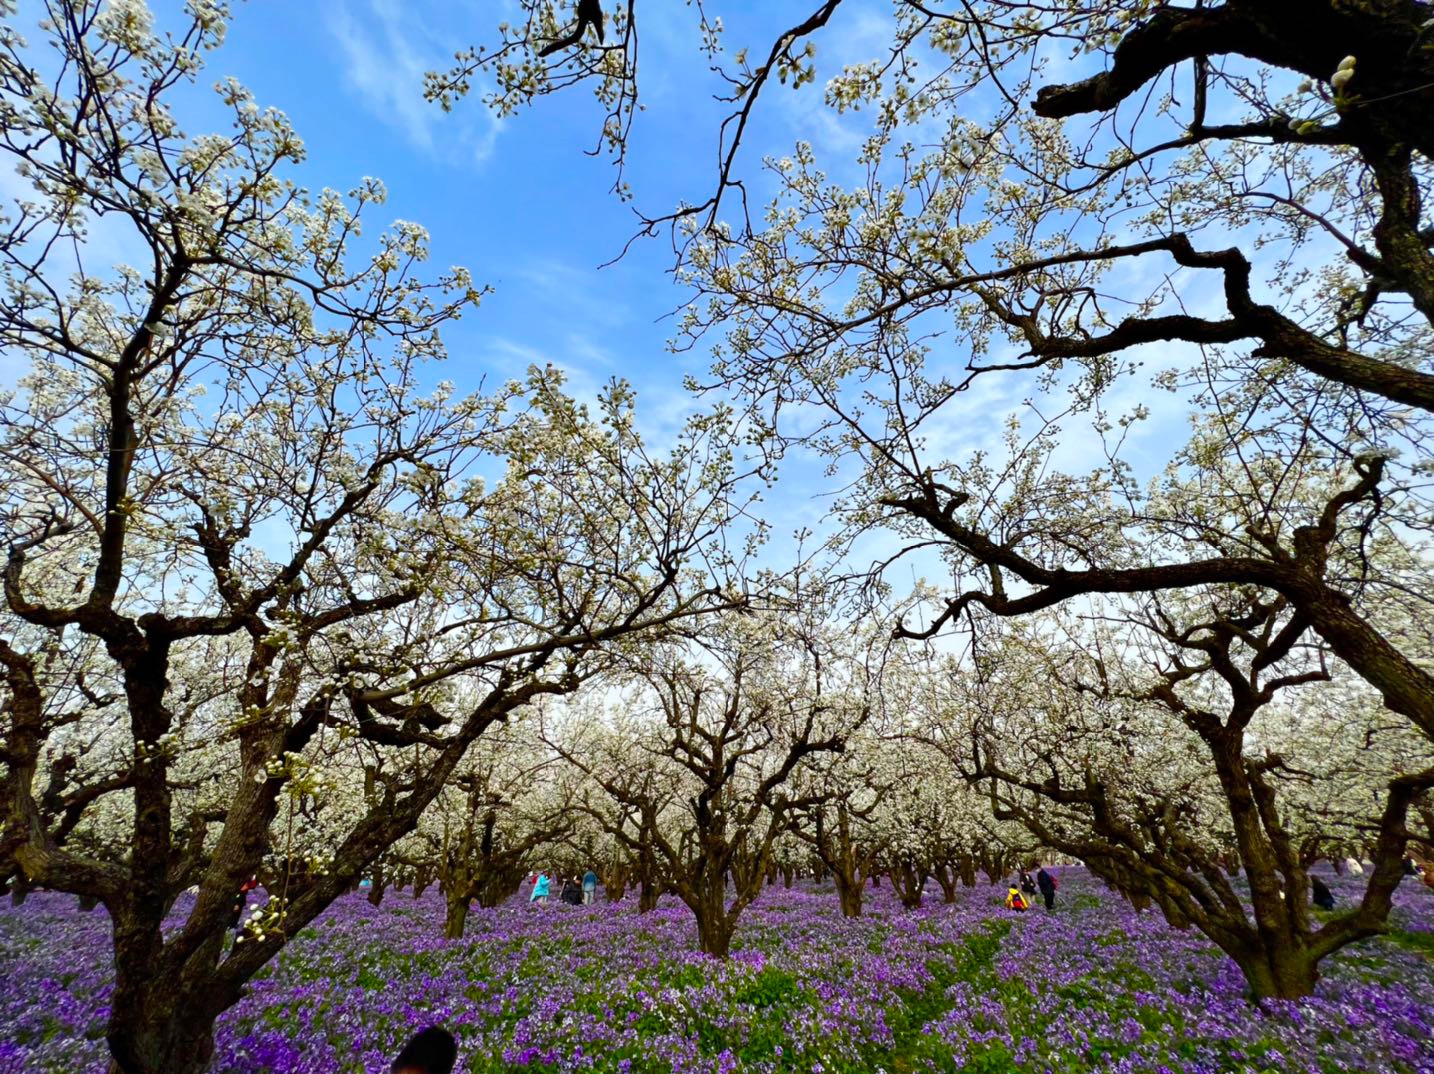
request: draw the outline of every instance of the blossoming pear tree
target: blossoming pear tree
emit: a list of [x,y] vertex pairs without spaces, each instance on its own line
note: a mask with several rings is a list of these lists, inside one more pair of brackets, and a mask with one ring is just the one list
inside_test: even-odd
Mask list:
[[841,645],[835,628],[819,622],[819,595],[812,602],[725,616],[708,630],[648,653],[631,666],[622,705],[628,711],[623,733],[612,735],[610,722],[599,716],[572,717],[552,738],[567,759],[582,769],[616,808],[593,811],[695,915],[702,951],[725,959],[741,912],[758,896],[771,871],[776,843],[824,793],[805,773],[817,758],[844,751],[848,737],[866,722],[875,704],[873,670],[861,646]]
[[785,840],[789,855],[784,876],[788,881],[795,866],[790,853],[805,843],[820,864],[822,875],[832,879],[844,916],[861,916],[865,886],[880,866],[879,849],[872,832],[873,819],[884,797],[892,791],[894,776],[888,775],[889,767],[883,763],[891,751],[891,744],[880,740],[870,723],[848,736],[843,752],[814,758],[800,777],[801,797],[808,800]]
[[437,827],[437,876],[446,901],[445,936],[460,938],[472,900],[489,909],[515,893],[524,877],[534,869],[550,870],[554,848],[573,834],[578,813],[575,806],[578,790],[576,774],[528,728],[520,726],[504,736],[499,747],[468,763],[467,770],[444,790],[437,810],[431,810],[419,831],[428,836],[430,847]]
[[[7,208],[0,238],[0,339],[31,371],[0,403],[0,538],[5,546],[0,634],[0,711],[3,715],[0,872],[105,904],[113,924],[115,981],[106,1030],[116,1072],[187,1074],[205,1069],[216,1019],[289,939],[416,825],[484,733],[539,697],[571,692],[608,665],[617,642],[636,644],[738,600],[726,577],[743,549],[710,542],[735,513],[741,455],[724,412],[695,418],[661,455],[642,445],[626,385],[609,385],[591,413],[568,397],[552,368],[460,398],[433,371],[445,354],[441,331],[481,297],[465,269],[421,278],[427,235],[413,222],[366,231],[384,188],[367,178],[347,194],[307,191],[295,177],[304,147],[286,119],[228,80],[215,89],[231,120],[227,132],[189,136],[172,106],[225,32],[221,6],[194,0],[174,29],[160,30],[141,1],[56,0],[32,49],[9,24],[0,37],[0,154],[29,190]],[[226,944],[232,904],[245,878],[262,871],[273,886],[261,926]],[[374,792],[328,801],[328,773],[380,758],[383,777]],[[296,850],[315,810],[329,828],[321,861]],[[98,263],[87,238],[103,231],[125,262]],[[165,923],[177,891],[199,888],[182,921]]]
[[[1156,591],[1191,585],[1261,586],[1293,602],[1335,653],[1378,689],[1391,708],[1434,735],[1434,679],[1370,607],[1376,591],[1398,583],[1373,554],[1368,573],[1343,574],[1336,548],[1361,533],[1393,534],[1426,516],[1430,325],[1423,280],[1431,261],[1418,207],[1426,174],[1406,118],[1425,87],[1355,101],[1350,80],[1320,97],[1287,84],[1278,68],[1339,62],[1244,53],[1264,61],[1241,123],[1208,127],[1203,104],[1248,84],[1203,54],[1180,56],[1195,76],[1195,115],[1170,91],[1152,111],[1115,106],[1165,67],[1146,67],[1119,92],[1104,90],[1111,72],[1035,95],[1035,115],[1023,103],[1040,82],[1042,15],[1028,37],[994,12],[983,28],[959,15],[926,23],[940,66],[928,82],[859,67],[828,85],[834,108],[862,105],[878,117],[861,159],[864,181],[846,187],[829,180],[808,146],[772,164],[776,193],[760,231],[698,232],[687,250],[687,277],[697,292],[685,323],[690,340],[716,339],[714,381],[735,389],[783,442],[802,442],[852,466],[860,476],[838,508],[853,536],[878,526],[895,532],[909,551],[940,549],[954,578],[948,602],[912,633],[929,637],[973,615],[1018,616],[1087,594]],[[1201,470],[1221,456],[1245,470],[1245,533],[1199,537],[1226,508],[1217,489],[1181,483],[1179,501],[1147,483],[1159,439],[1141,431],[1150,393],[1171,390],[1201,419],[1187,448],[1173,448],[1172,472]],[[1031,419],[1011,427],[1006,445],[955,456],[943,450],[975,384],[1021,376]],[[1095,10],[1132,17],[1112,57],[1113,72],[1185,15],[1105,3],[1072,14],[1077,43]],[[1348,16],[1353,41],[1387,31],[1427,58],[1410,15],[1419,4]],[[1340,486],[1300,484],[1308,499],[1264,511],[1258,500],[1283,500],[1283,482],[1314,467],[1344,475]],[[975,122],[953,107],[981,85],[1010,93],[994,122]],[[1261,22],[1243,4],[1219,5],[1219,20]],[[1205,318],[1186,311],[1207,290],[1220,313]],[[824,413],[826,421],[783,422],[785,408]],[[1089,131],[1054,119],[1097,110]],[[1134,387],[1149,362],[1162,367],[1143,394]],[[945,132],[929,149],[915,133],[927,125]],[[1056,454],[1074,436],[1087,451]],[[1013,70],[1034,57],[1036,74]],[[1319,19],[1342,19],[1321,3]]]
[[[1101,610],[1099,626],[1044,619],[993,642],[971,675],[951,680],[962,696],[949,702],[968,717],[937,722],[958,768],[988,795],[997,815],[1022,823],[1041,844],[1074,857],[1140,903],[1152,899],[1176,926],[1196,926],[1239,964],[1255,997],[1296,998],[1312,992],[1324,956],[1383,930],[1401,874],[1410,800],[1429,785],[1428,773],[1407,766],[1423,754],[1419,733],[1380,707],[1374,694],[1311,639],[1309,628],[1286,602],[1247,592],[1237,605],[1226,591],[1190,591]],[[1353,839],[1374,857],[1361,900],[1319,920],[1310,909],[1310,866],[1337,853]]]
[[[807,143],[767,160],[765,178],[740,154],[750,121],[777,84],[814,82],[821,40],[859,10],[841,0],[812,0],[753,45],[725,52],[719,13],[705,4],[695,14],[727,108],[713,180],[671,213],[644,216],[646,232],[673,225],[681,274],[691,288],[682,341],[716,343],[712,384],[734,390],[779,443],[812,445],[863,473],[839,507],[852,532],[893,529],[911,549],[943,548],[954,576],[949,604],[919,630],[934,634],[970,615],[1020,616],[1079,596],[1199,585],[1260,586],[1293,601],[1332,650],[1413,724],[1434,735],[1434,677],[1366,605],[1373,581],[1330,574],[1331,544],[1368,525],[1421,528],[1434,380],[1429,343],[1434,306],[1434,256],[1427,210],[1434,72],[1428,5],[1419,1],[1177,4],[1098,0],[1056,6],[1012,0],[952,3],[891,0],[888,33],[869,59],[830,73],[822,91],[828,111],[864,134],[853,160],[826,161]],[[1236,456],[1273,489],[1293,438],[1346,481],[1309,502],[1300,522],[1258,529],[1253,544],[1116,552],[1093,535],[1146,523],[1167,534],[1186,525],[1144,495],[1151,460],[1130,450],[1153,394],[1169,390],[1210,420],[1175,465],[1207,453]],[[632,130],[622,118],[637,94],[637,4],[625,5],[623,33],[606,46],[539,55],[564,19],[555,0],[526,0],[496,48],[473,50],[429,88],[448,107],[483,73],[495,79],[487,104],[506,113],[583,81],[611,108],[602,133],[620,161]],[[975,384],[1015,377],[1038,418],[1003,450],[954,457],[943,449]],[[1076,432],[1089,446],[1085,459],[1052,468],[1041,444]]]

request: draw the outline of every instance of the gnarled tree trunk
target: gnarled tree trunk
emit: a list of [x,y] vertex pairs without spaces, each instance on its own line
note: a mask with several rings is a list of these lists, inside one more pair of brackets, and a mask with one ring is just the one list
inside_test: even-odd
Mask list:
[[367,897],[368,902],[376,908],[381,904],[385,894],[387,881],[387,875],[382,863],[376,863],[372,871],[371,884]]
[[954,904],[956,900],[958,883],[958,877],[956,871],[947,864],[943,863],[933,866],[932,874],[938,882],[942,890],[943,904]]
[[903,907],[910,910],[920,908],[922,904],[923,870],[909,861],[904,860],[893,864],[888,871],[888,877],[897,892]]
[[614,864],[602,871],[602,883],[605,900],[613,903],[620,902],[623,898],[631,878],[632,868],[628,862]]
[[447,939],[461,939],[464,934],[467,917],[470,909],[471,901],[467,894],[463,893],[450,893],[445,896],[446,909],[444,934]]

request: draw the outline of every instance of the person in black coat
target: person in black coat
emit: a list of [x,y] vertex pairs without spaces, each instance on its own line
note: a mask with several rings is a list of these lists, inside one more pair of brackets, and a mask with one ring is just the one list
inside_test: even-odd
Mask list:
[[1044,867],[1040,867],[1037,872],[1036,881],[1041,894],[1044,899],[1047,911],[1051,911],[1053,908],[1057,886],[1055,879]]
[[243,914],[246,907],[248,894],[259,886],[256,874],[247,879],[237,893],[231,907],[228,929],[238,932],[241,928],[243,921]]
[[574,905],[582,905],[582,890],[580,882],[575,878],[569,878],[564,881],[560,897],[563,903]]
[[1329,911],[1334,909],[1335,899],[1330,889],[1319,877],[1311,877],[1312,904],[1324,910]]

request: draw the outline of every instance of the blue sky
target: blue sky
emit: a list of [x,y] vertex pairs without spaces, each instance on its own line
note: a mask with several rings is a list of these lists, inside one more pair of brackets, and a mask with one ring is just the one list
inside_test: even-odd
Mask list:
[[[417,220],[432,232],[435,264],[465,263],[495,294],[450,339],[460,386],[479,370],[519,371],[531,361],[551,361],[571,371],[576,391],[616,373],[630,378],[650,404],[666,413],[684,404],[677,359],[665,350],[673,323],[662,320],[684,297],[664,274],[671,264],[670,248],[660,240],[641,243],[618,265],[599,271],[634,231],[632,211],[608,192],[615,176],[609,160],[584,155],[595,142],[602,112],[584,87],[561,94],[499,124],[473,95],[449,115],[421,99],[422,72],[447,66],[456,48],[493,37],[502,4],[352,0],[343,4],[294,4],[257,0],[237,9],[227,44],[211,62],[216,72],[231,73],[290,115],[309,148],[309,184],[346,188],[366,174],[381,177],[390,188],[389,215]],[[684,4],[648,4],[643,23],[642,90],[649,110],[639,118],[629,175],[643,209],[662,212],[683,197],[705,197],[712,181],[717,113],[710,100],[711,83],[696,58],[696,21]],[[808,87],[800,106],[773,96],[745,156],[752,172],[765,152],[786,152],[795,138],[811,134],[799,110],[819,111],[819,88]]]

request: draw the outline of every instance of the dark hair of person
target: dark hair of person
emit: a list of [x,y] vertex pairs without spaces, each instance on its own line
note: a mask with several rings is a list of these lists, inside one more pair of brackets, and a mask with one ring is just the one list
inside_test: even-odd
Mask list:
[[439,1026],[430,1026],[417,1033],[405,1046],[391,1065],[391,1074],[451,1074],[457,1055],[457,1047],[453,1035]]

